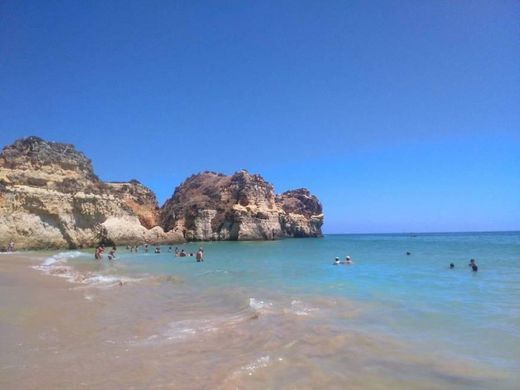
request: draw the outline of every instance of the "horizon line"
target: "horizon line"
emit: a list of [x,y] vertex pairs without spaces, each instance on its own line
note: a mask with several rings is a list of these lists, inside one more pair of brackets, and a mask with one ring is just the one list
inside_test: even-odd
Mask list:
[[486,230],[480,231],[443,231],[421,232],[374,232],[350,233],[346,232],[340,233],[323,233],[324,236],[329,235],[416,235],[439,234],[462,234],[473,233],[471,234],[480,233],[520,233],[520,230]]

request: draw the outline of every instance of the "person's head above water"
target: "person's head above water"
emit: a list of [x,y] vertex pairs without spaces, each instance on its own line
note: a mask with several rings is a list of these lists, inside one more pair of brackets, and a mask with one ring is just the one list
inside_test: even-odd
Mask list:
[[454,268],[454,266],[455,268],[454,263],[450,263],[450,268]]

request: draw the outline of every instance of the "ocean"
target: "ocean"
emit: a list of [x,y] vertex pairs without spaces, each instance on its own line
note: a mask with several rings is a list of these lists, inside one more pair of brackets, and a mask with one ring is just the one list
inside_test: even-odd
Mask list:
[[[256,242],[202,242],[162,247],[159,255],[150,246],[149,253],[133,253],[119,246],[115,261],[95,262],[92,251],[69,251],[47,254],[43,263],[35,268],[46,273],[67,278],[73,290],[82,294],[86,303],[95,309],[95,322],[90,326],[92,342],[82,353],[105,357],[106,347],[130,366],[144,359],[154,368],[147,384],[151,387],[171,386],[184,388],[519,388],[520,373],[520,232],[490,233],[327,235],[322,238]],[[205,251],[205,262],[197,263],[194,257],[174,257],[174,247],[194,253],[201,246]],[[336,256],[342,260],[348,255],[354,260],[352,265],[332,265]],[[478,263],[478,272],[473,272],[468,264],[473,257]],[[113,385],[128,385],[132,382],[121,378]]]

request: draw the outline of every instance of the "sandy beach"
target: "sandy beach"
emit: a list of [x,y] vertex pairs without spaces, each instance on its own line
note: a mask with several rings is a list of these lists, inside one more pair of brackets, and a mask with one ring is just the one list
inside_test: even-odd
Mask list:
[[[440,349],[423,343],[419,349],[413,344],[370,328],[374,311],[384,317],[383,308],[342,299],[320,296],[284,295],[251,285],[247,290],[228,281],[224,287],[217,282],[229,272],[211,262],[200,268],[190,262],[177,264],[178,274],[149,275],[145,277],[127,276],[120,287],[118,277],[93,272],[94,267],[102,267],[86,256],[70,267],[68,262],[58,262],[45,273],[39,265],[62,256],[76,256],[75,251],[50,256],[36,253],[0,254],[0,387],[8,389],[114,388],[251,389],[309,389],[317,387],[359,389],[405,388],[410,389],[451,388],[485,388],[495,381],[503,388],[511,388],[511,377],[486,365],[453,356],[447,360],[449,345]],[[194,281],[207,276],[216,284],[203,288]],[[122,254],[122,262],[129,262],[132,258]],[[108,265],[102,265],[113,274],[117,271]],[[182,277],[182,264],[190,271]],[[234,246],[225,246],[227,252]]]

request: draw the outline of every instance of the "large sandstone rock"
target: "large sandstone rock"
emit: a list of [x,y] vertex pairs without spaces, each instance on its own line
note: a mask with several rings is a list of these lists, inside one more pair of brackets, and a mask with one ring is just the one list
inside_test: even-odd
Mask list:
[[320,237],[323,218],[321,203],[308,190],[300,189],[275,195],[273,187],[260,176],[240,171],[231,176],[209,172],[193,175],[177,188],[172,198],[160,209],[155,194],[137,181],[104,183],[95,174],[90,160],[72,145],[44,141],[36,137],[28,137],[4,148],[0,155],[0,250],[13,240],[18,248],[32,248],[91,247],[102,241],[123,244],[180,242],[186,240],[262,240],[289,237]]
[[288,191],[276,197],[277,204],[281,207],[284,212],[281,216],[281,223],[287,235],[291,237],[314,237],[321,236],[321,227],[323,223],[323,213],[321,204],[317,197],[313,195],[305,188]]
[[135,179],[128,182],[112,182],[106,183],[111,193],[123,201],[136,215],[143,226],[150,229],[159,225],[159,208],[156,196],[153,192]]
[[177,242],[183,240],[182,234],[173,230],[167,234],[157,225],[158,217],[158,206],[154,194],[135,180],[129,183],[103,183],[94,173],[91,162],[71,145],[44,141],[36,137],[29,137],[4,148],[0,156],[0,248],[5,246],[12,239],[18,248],[26,248],[91,247],[97,244],[100,240],[113,241],[119,244],[149,242]]
[[252,175],[243,170],[231,176],[210,172],[206,172],[192,176],[176,189],[174,194],[161,209],[161,223],[166,231],[172,230],[181,231],[187,240],[262,240],[289,237],[320,237],[323,220],[322,206],[317,198],[304,189],[289,191],[279,196],[275,195],[272,185],[268,183],[259,175]]

